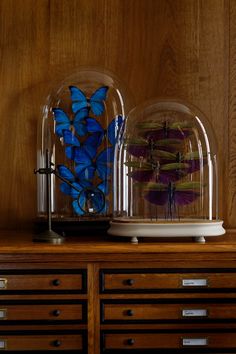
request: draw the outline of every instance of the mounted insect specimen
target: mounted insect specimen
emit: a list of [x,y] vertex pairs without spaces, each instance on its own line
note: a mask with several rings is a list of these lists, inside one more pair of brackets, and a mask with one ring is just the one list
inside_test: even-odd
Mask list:
[[195,108],[180,101],[156,100],[137,107],[130,112],[125,122],[124,133],[118,140],[115,158],[115,175],[114,180],[118,182],[117,187],[114,191],[116,204],[114,208],[114,217],[108,232],[113,235],[132,237],[132,242],[138,242],[138,237],[173,237],[177,236],[194,237],[199,242],[205,242],[204,236],[216,236],[224,233],[222,221],[218,219],[218,181],[216,157],[216,145],[213,131],[206,117]]

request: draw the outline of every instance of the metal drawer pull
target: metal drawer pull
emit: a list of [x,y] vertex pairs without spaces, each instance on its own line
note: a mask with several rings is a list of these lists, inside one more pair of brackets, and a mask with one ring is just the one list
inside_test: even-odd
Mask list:
[[5,278],[0,278],[0,291],[2,289],[6,289],[7,287],[7,279]]
[[55,286],[59,286],[61,283],[59,279],[54,279],[52,282],[53,285]]
[[134,311],[131,309],[130,309],[126,311],[126,315],[129,316],[133,316],[134,315]]
[[56,340],[53,342],[53,346],[58,347],[62,346],[61,345],[61,341],[60,340]]
[[208,317],[208,313],[207,309],[183,309],[182,312],[182,317]]
[[127,279],[125,282],[126,285],[130,286],[134,285],[134,281],[135,283],[134,279]]
[[135,344],[135,340],[133,338],[129,338],[127,341],[127,344],[131,346]]
[[182,346],[190,347],[191,346],[206,346],[208,345],[208,341],[207,338],[182,338]]
[[57,309],[53,311],[53,316],[58,317],[61,313],[61,311]]
[[185,287],[204,287],[208,286],[208,280],[206,279],[182,279],[182,286]]
[[3,339],[0,339],[0,350],[4,350],[7,349],[7,341]]
[[5,320],[7,317],[7,309],[0,309],[0,320]]

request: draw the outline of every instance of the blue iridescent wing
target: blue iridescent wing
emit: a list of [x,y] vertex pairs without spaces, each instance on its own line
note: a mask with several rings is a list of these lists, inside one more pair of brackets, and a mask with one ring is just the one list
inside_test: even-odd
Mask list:
[[[77,199],[75,199],[72,203],[73,208],[76,214],[79,215],[83,215],[86,213],[80,208],[80,204],[79,204]],[[84,202],[85,204],[85,201]]]
[[68,159],[74,160],[75,158],[76,149],[80,146],[80,143],[77,137],[71,132],[73,131],[67,130],[63,130],[63,138],[64,142],[66,145],[65,149],[65,153]]
[[97,133],[104,134],[104,130],[101,125],[96,119],[92,118],[91,119],[90,117],[86,119],[86,123],[88,132],[91,133]]
[[85,118],[89,117],[88,116],[88,108],[82,108],[82,109],[78,111],[75,115],[74,122],[73,120],[73,125],[75,129],[75,130],[79,136],[83,136],[86,135],[87,131],[87,126]]
[[72,110],[75,114],[76,113],[80,110],[89,106],[88,105],[87,99],[84,93],[78,88],[74,86],[69,86],[70,91],[71,95],[72,105]]
[[71,123],[70,119],[69,118],[65,112],[62,109],[58,108],[53,108],[54,118],[56,122],[56,126],[55,130],[57,135],[60,137],[62,137],[63,133],[63,130],[70,129]]
[[81,172],[87,168],[92,167],[92,162],[91,158],[88,153],[82,148],[80,147],[75,150],[75,161],[77,164],[75,168],[76,173],[79,177],[81,173]]
[[58,165],[57,168],[60,176],[64,178],[70,182],[73,182],[75,180],[75,176],[74,175],[69,168],[68,168],[64,165]]
[[110,144],[114,146],[117,141],[118,135],[121,128],[122,124],[124,120],[124,117],[120,115],[118,115],[111,121],[107,129],[107,133]]
[[89,100],[92,112],[95,114],[93,115],[100,116],[104,111],[104,102],[106,99],[108,88],[107,86],[102,86],[94,92]]
[[96,187],[104,193],[104,195],[108,195],[109,193],[109,185],[108,180],[105,180],[101,182],[101,183]]
[[111,167],[108,165],[114,162],[114,151],[113,147],[109,147],[105,149],[98,155],[98,156],[96,160],[96,165],[98,176],[103,180],[107,179],[107,178],[111,173]]
[[[58,171],[60,176],[67,180],[67,181],[72,182],[75,180],[75,176],[74,175],[69,168],[68,168],[64,165],[58,165],[57,168]],[[67,182],[63,182],[60,184],[60,188],[61,192],[62,192],[67,195],[71,195],[71,186],[66,183]]]

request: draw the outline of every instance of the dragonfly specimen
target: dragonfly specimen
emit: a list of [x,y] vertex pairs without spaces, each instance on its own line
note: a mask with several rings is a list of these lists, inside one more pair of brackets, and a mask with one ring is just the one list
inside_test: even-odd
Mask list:
[[200,184],[197,182],[193,182],[194,177],[190,177],[204,166],[207,160],[207,154],[200,148],[193,151],[192,136],[194,142],[194,133],[191,121],[169,121],[164,119],[163,121],[157,120],[137,123],[134,136],[126,139],[125,145],[128,155],[127,161],[125,163],[127,170],[127,176],[133,180],[134,188],[140,186],[143,191],[143,196],[148,202],[157,206],[167,206],[167,217],[173,218],[177,207],[184,206],[194,202],[200,195]]
[[177,183],[169,182],[168,184],[154,183],[148,183],[142,186],[144,194],[145,199],[152,204],[163,206],[163,205],[167,205],[167,217],[171,218],[176,217],[175,212],[176,214],[176,206],[184,206],[189,204],[195,201],[200,195],[200,190],[201,186],[199,182],[183,182]]

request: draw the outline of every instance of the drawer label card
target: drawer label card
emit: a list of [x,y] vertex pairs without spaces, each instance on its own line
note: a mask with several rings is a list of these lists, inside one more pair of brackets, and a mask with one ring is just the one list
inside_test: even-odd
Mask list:
[[208,286],[208,282],[207,279],[182,279],[182,286],[185,287],[189,287],[187,286],[192,287],[192,286],[195,287],[201,287]]
[[2,339],[0,339],[0,350],[2,350],[6,349],[6,340]]
[[0,309],[0,321],[2,319],[6,319],[7,314],[7,310],[5,309]]
[[185,346],[207,346],[208,342],[207,344],[207,338],[183,338],[182,341],[182,345]]
[[207,317],[208,313],[209,312],[205,309],[183,309],[182,312],[182,317]]
[[7,287],[7,279],[3,278],[0,278],[0,289],[6,289]]

